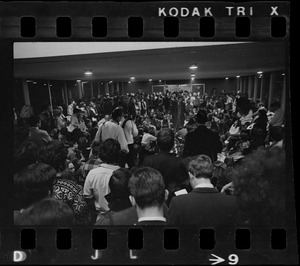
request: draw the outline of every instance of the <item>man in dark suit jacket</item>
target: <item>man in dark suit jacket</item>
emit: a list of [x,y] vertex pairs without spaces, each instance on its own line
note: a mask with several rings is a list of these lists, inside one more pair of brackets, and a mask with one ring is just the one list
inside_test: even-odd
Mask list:
[[210,157],[214,162],[217,158],[217,153],[221,152],[223,147],[221,140],[217,133],[207,128],[205,124],[207,121],[207,113],[203,110],[199,110],[196,117],[197,122],[200,124],[194,131],[188,132],[185,138],[185,141],[183,153],[183,157],[195,156],[197,155],[204,154]]
[[219,192],[211,183],[212,172],[213,170],[211,159],[205,155],[199,155],[192,158],[188,164],[188,168],[190,177],[190,182],[194,190],[188,194],[178,196],[173,198],[170,204],[170,207],[168,211],[167,218],[168,224],[173,225],[197,225],[203,227],[210,226],[214,227],[220,225],[234,225],[236,222],[238,209],[236,199],[234,196],[227,195]]
[[158,132],[157,139],[157,144],[159,148],[159,153],[145,157],[142,165],[145,166],[151,167],[159,171],[163,176],[166,188],[169,192],[169,197],[166,204],[168,204],[171,199],[174,195],[173,191],[174,192],[181,189],[187,189],[189,192],[191,189],[189,182],[189,176],[187,171],[180,158],[176,157],[172,154],[170,152],[174,145],[174,131],[168,128],[163,128]]
[[128,186],[130,190],[130,194],[129,198],[133,206],[136,206],[138,221],[137,225],[166,225],[166,219],[164,216],[164,203],[168,196],[168,192],[165,188],[163,178],[160,173],[156,170],[152,168],[148,167],[142,167],[135,171],[130,178]]

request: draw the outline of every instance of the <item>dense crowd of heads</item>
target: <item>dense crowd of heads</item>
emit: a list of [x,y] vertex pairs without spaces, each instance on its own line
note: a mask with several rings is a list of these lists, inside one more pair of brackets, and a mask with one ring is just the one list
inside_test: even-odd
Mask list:
[[[19,225],[37,225],[94,224],[105,211],[106,215],[101,221],[106,221],[108,213],[121,211],[134,205],[138,216],[147,214],[147,208],[155,208],[168,219],[168,208],[173,197],[179,198],[178,190],[189,194],[197,188],[203,186],[201,182],[210,183],[218,192],[232,198],[237,197],[240,213],[236,220],[240,222],[252,223],[284,220],[281,219],[285,209],[285,177],[284,118],[279,102],[273,102],[269,111],[261,101],[252,102],[245,96],[238,93],[223,94],[218,96],[184,91],[167,93],[155,93],[148,95],[141,93],[112,96],[106,95],[87,100],[76,101],[72,98],[67,106],[54,105],[53,110],[47,106],[41,110],[26,105],[16,116],[14,138],[14,184],[15,188],[14,207],[16,211],[15,223]],[[103,195],[110,209],[95,209],[94,201],[99,195],[89,198],[85,190],[88,182],[93,182],[102,175],[98,170],[106,165],[110,165],[112,169],[107,180],[101,186],[109,193]],[[102,133],[105,126],[113,128],[117,126],[121,133],[103,140]],[[173,173],[164,159],[183,166],[183,172]],[[157,154],[163,154],[156,169],[150,158]],[[171,159],[166,158],[166,154],[171,155]],[[128,140],[129,131],[132,136]],[[126,148],[124,152],[124,138]]]

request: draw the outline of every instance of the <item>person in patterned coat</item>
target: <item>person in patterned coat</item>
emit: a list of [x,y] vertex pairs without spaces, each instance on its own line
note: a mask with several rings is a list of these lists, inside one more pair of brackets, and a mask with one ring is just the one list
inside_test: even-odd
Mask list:
[[52,166],[57,172],[54,180],[52,192],[52,196],[57,199],[67,204],[73,210],[75,217],[75,225],[81,225],[83,224],[88,225],[92,223],[91,209],[85,200],[83,194],[83,190],[82,186],[78,185],[75,181],[70,179],[70,176],[66,175],[64,170],[65,166],[65,162],[67,158],[67,151],[63,143],[59,141],[52,141],[41,151],[40,156],[40,161],[44,163]]

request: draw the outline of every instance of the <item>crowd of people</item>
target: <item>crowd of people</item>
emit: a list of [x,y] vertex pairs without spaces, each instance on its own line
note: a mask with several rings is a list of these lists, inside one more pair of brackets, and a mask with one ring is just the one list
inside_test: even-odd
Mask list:
[[209,96],[198,92],[181,91],[172,93],[168,91],[164,93],[159,92],[148,95],[142,93],[110,96],[109,94],[91,99],[71,100],[67,106],[53,105],[53,109],[46,104],[42,111],[26,104],[18,114],[14,111],[14,219],[15,225],[98,225],[113,225],[156,224],[212,226],[246,224],[281,224],[285,222],[285,165],[284,114],[279,102],[272,103],[269,111],[262,101],[253,102],[239,92]]

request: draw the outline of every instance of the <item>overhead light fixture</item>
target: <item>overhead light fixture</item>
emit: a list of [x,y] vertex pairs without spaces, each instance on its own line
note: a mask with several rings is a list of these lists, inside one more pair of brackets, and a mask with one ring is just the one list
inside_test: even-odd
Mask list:
[[149,81],[151,82],[152,80],[150,77]]
[[135,80],[135,77],[133,76],[129,78],[132,80]]
[[162,82],[160,79],[159,82]]
[[28,83],[29,81],[29,83],[34,81],[30,80],[27,80]]
[[282,73],[282,76],[285,76],[285,73]]
[[37,82],[33,82],[33,84],[37,84]]
[[236,76],[236,78],[240,78],[240,76]]
[[189,68],[192,69],[197,69],[198,67],[196,63],[192,63],[194,64],[191,64]]
[[230,78],[227,77],[224,79],[228,80]]
[[264,72],[262,71],[258,71],[257,74],[262,74]]
[[85,73],[85,75],[92,75],[92,73],[93,75],[92,70],[86,70]]
[[81,82],[80,78],[79,80],[78,78],[77,82]]
[[128,81],[129,85],[131,82],[132,81]]
[[109,83],[112,83],[114,81],[109,81]]
[[191,77],[195,77],[195,74],[191,74]]

